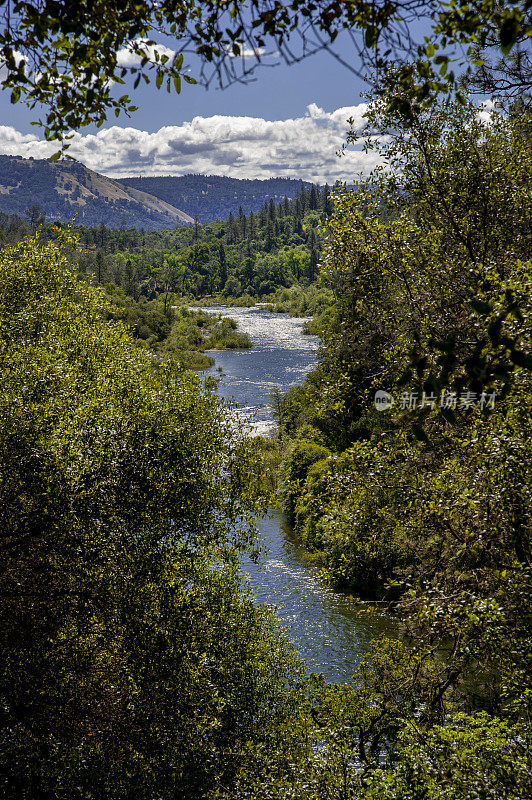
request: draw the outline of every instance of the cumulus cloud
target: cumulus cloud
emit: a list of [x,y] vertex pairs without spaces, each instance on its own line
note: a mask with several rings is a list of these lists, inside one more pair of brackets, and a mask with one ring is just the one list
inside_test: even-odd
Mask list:
[[[130,127],[114,126],[89,135],[74,134],[69,153],[90,168],[113,177],[181,175],[189,173],[215,174],[239,178],[293,177],[320,182],[350,181],[361,172],[368,172],[376,163],[378,157],[359,148],[349,148],[341,159],[336,154],[344,142],[349,118],[353,121],[352,128],[361,135],[366,128],[366,105],[348,106],[329,112],[312,103],[303,117],[272,121],[260,118],[237,116],[196,117],[191,121],[175,126],[166,126],[153,133]],[[12,127],[0,126],[0,153],[45,159],[57,149],[57,145],[40,140],[35,135],[22,135]]]
[[157,52],[159,57],[166,56],[172,62],[177,52],[161,44],[147,44],[148,39],[139,38],[129,43],[124,47],[117,51],[117,66],[127,68],[140,66],[143,56],[137,52],[137,48],[141,48],[143,54],[145,54],[151,62],[155,62],[156,58],[155,53]]

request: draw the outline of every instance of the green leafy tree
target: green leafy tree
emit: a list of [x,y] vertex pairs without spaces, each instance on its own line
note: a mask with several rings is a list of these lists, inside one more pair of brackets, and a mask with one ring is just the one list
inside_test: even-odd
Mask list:
[[[318,372],[277,404],[300,426],[286,457],[282,485],[286,507],[309,548],[314,550],[332,581],[374,598],[387,598],[403,616],[413,649],[407,659],[391,648],[377,651],[364,683],[368,691],[357,712],[364,735],[364,770],[353,770],[353,733],[334,734],[338,756],[330,761],[335,797],[466,797],[478,795],[500,798],[526,796],[531,764],[525,748],[530,736],[530,651],[531,540],[530,449],[532,371],[530,361],[530,173],[532,157],[527,113],[480,112],[475,106],[449,101],[405,116],[382,99],[368,114],[373,127],[387,136],[378,146],[383,163],[355,192],[338,191],[322,257],[338,301],[322,328],[325,343]],[[377,389],[388,389],[396,401],[387,411],[376,409],[373,400]],[[298,453],[316,456],[295,480],[291,471]],[[348,692],[336,706],[328,690],[331,726],[338,708],[350,708]],[[373,719],[382,699],[381,685],[387,698],[401,697],[405,704],[388,705]],[[322,457],[318,445],[331,451]]]
[[[136,347],[121,325],[107,323],[108,304],[102,292],[77,279],[58,246],[29,240],[0,254],[0,367],[3,389],[0,405],[1,515],[0,574],[2,662],[0,677],[1,792],[5,797],[143,797],[201,797],[231,785],[252,741],[265,743],[294,711],[298,667],[269,615],[243,590],[235,554],[253,541],[251,519],[261,495],[258,451],[236,433],[215,396],[204,392],[197,376]],[[296,683],[290,688],[292,666]]]
[[[117,98],[111,87],[123,85],[127,76],[133,77],[135,86],[154,77],[156,86],[180,92],[182,80],[210,84],[214,78],[222,85],[247,78],[262,61],[264,48],[274,49],[286,63],[293,63],[324,47],[335,53],[334,42],[343,30],[350,34],[354,51],[351,69],[362,77],[370,67],[379,69],[389,63],[401,64],[402,97],[397,104],[404,107],[408,97],[424,102],[455,79],[452,61],[471,57],[494,41],[504,58],[526,45],[531,29],[529,0],[508,0],[499,4],[489,0],[446,5],[438,0],[414,0],[408,3],[359,0],[349,3],[290,0],[272,6],[269,0],[251,0],[244,9],[238,0],[207,2],[192,0],[154,2],[147,0],[114,7],[100,0],[96,3],[42,0],[37,5],[16,0],[4,0],[0,6],[3,24],[0,39],[4,73],[1,85],[10,90],[13,103],[21,98],[32,107],[42,103],[47,110],[44,124],[46,137],[63,139],[67,133],[91,122],[102,124],[110,113],[120,114],[135,109],[127,92]],[[529,80],[529,60],[524,75],[509,85],[499,82],[506,92],[518,93]],[[189,76],[183,56],[189,52],[199,61],[196,78]],[[169,48],[156,43],[163,35],[174,45]],[[253,49],[254,58],[246,59],[245,48]],[[416,60],[416,79],[408,65]],[[422,30],[416,41],[414,30]],[[348,63],[339,52],[341,63]]]

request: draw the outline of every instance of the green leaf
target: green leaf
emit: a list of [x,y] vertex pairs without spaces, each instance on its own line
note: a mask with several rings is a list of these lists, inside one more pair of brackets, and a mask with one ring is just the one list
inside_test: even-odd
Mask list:
[[480,314],[485,315],[491,313],[491,306],[487,302],[475,299],[470,302],[473,309]]
[[422,426],[416,423],[412,427],[412,431],[415,437],[420,441],[425,443],[429,443],[428,437]]
[[376,46],[378,40],[379,34],[379,30],[376,26],[371,26],[366,29],[365,38],[365,43],[367,47],[372,48]]
[[499,37],[501,49],[504,55],[508,55],[516,41],[519,33],[520,28],[518,20],[513,16],[506,18],[501,27],[499,33]]

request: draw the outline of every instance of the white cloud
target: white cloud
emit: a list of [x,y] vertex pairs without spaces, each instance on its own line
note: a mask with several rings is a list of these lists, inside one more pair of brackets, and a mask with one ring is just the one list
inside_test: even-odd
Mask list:
[[[5,81],[9,74],[5,59],[0,59],[0,84]],[[26,65],[27,64],[28,58],[18,51],[14,51],[14,58],[17,69],[22,61]],[[24,71],[26,74],[26,67],[25,65]]]
[[236,55],[230,45],[227,49],[227,54],[229,58],[242,58],[247,59],[256,58],[260,58],[264,56],[276,56],[278,52],[266,52],[265,48],[259,47],[255,49],[244,46],[241,42],[236,44],[238,44],[240,48],[240,52]]
[[[123,48],[117,51],[117,65],[120,67],[136,67],[140,66],[144,53],[152,63],[156,61],[155,55],[156,51],[160,56],[167,56],[171,63],[176,54],[175,51],[161,44],[147,44],[147,39],[139,38],[129,43]],[[134,48],[140,47],[143,55],[139,54]]]
[[[228,116],[196,117],[191,121],[175,126],[166,126],[153,133],[130,127],[114,126],[89,135],[76,133],[71,141],[70,154],[90,168],[115,178],[142,175],[183,175],[189,173],[214,174],[242,178],[291,177],[333,183],[336,179],[350,181],[359,173],[369,171],[377,162],[376,155],[351,147],[341,159],[335,155],[345,141],[348,118],[352,118],[354,130],[361,134],[367,126],[363,116],[367,108],[365,104],[340,108],[328,113],[314,104],[310,104],[306,116],[275,121],[243,116]],[[57,149],[57,145],[43,141],[32,135],[24,136],[11,127],[0,126],[0,153],[40,158],[48,157]]]
[[493,120],[493,113],[497,111],[497,103],[492,99],[487,99],[481,103],[480,108],[477,112],[475,116],[476,120],[485,125],[491,125]]
[[12,127],[0,125],[0,153],[4,155],[18,155],[27,158],[31,156],[35,158],[47,158],[53,154],[58,149],[58,145],[53,143],[39,140],[34,134],[22,134]]

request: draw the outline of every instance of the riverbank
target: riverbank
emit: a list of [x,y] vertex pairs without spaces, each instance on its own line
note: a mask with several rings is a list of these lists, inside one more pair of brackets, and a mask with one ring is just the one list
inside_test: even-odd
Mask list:
[[[258,543],[263,553],[259,565],[248,558],[243,559],[242,566],[258,601],[273,605],[280,623],[307,663],[308,670],[323,674],[326,679],[339,683],[349,683],[375,637],[386,635],[396,639],[400,634],[400,621],[372,604],[362,602],[350,592],[335,591],[320,573],[320,566],[312,560],[300,536],[291,528],[285,515],[278,509],[258,520]],[[276,432],[275,398],[298,386],[315,366],[319,338],[302,333],[305,320],[256,306],[244,309],[216,305],[209,310],[224,318],[233,317],[239,329],[250,337],[253,347],[244,351],[221,351],[215,353],[216,364],[205,374],[216,383],[216,391],[237,409],[240,417],[248,420],[250,429],[255,434],[268,437]],[[270,463],[272,476],[278,472],[281,451],[275,439],[264,439],[263,458]]]
[[173,357],[186,369],[204,370],[214,366],[214,358],[205,352],[209,350],[238,349],[248,349],[252,346],[248,335],[237,330],[237,324],[233,320],[198,309],[192,309],[183,304],[174,305],[172,295],[163,295],[151,301],[141,296],[137,301],[117,287],[109,285],[107,289],[107,294],[114,307],[108,312],[108,319],[123,322],[134,338],[138,346],[150,351],[160,358]]
[[273,293],[261,295],[252,295],[247,293],[237,296],[218,294],[195,298],[185,298],[185,302],[204,308],[218,307],[231,308],[258,308],[275,313],[281,313],[296,317],[311,317],[318,316],[331,308],[334,304],[334,296],[331,290],[314,284],[306,286],[295,284],[290,287],[280,287]]

